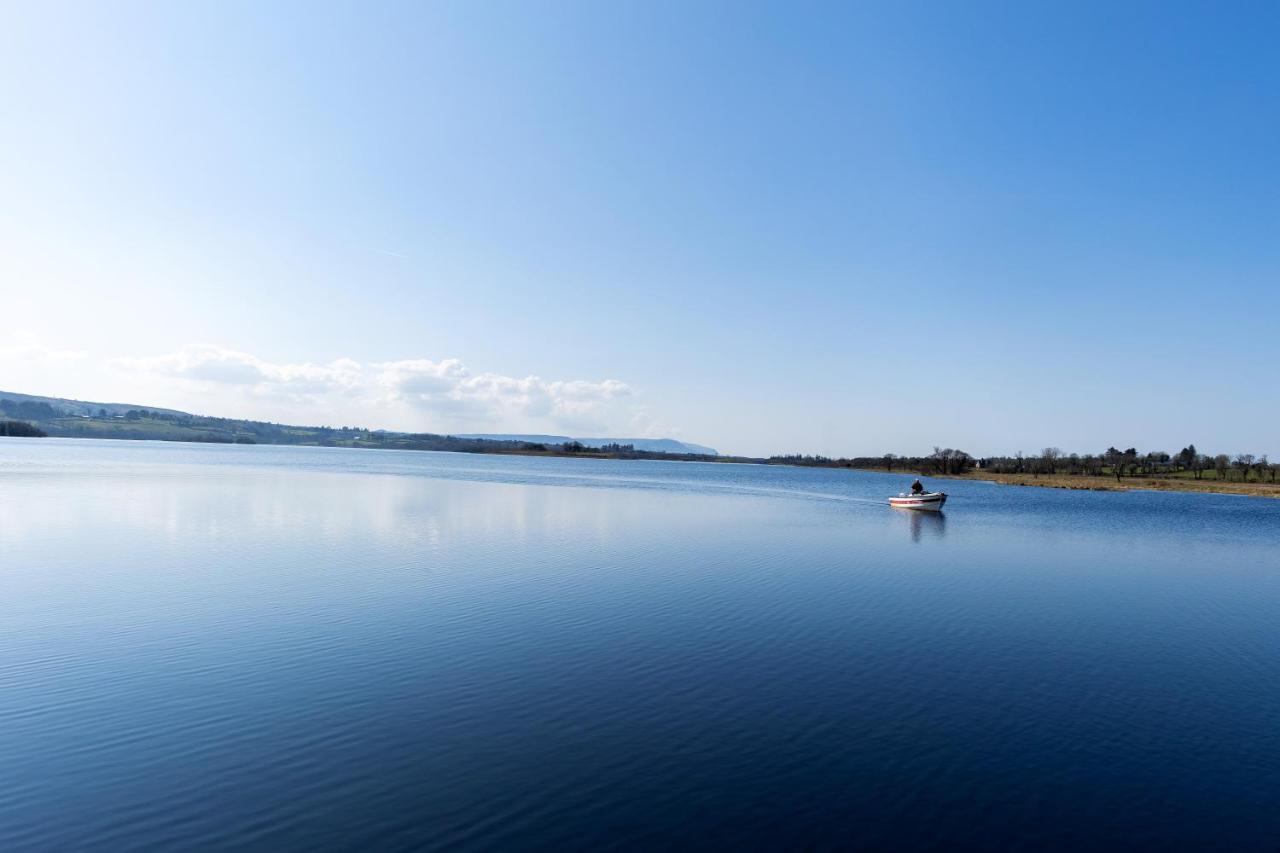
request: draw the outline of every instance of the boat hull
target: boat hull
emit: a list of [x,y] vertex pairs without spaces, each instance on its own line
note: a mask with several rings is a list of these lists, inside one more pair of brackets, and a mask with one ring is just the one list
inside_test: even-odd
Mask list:
[[906,509],[928,511],[940,511],[948,496],[944,493],[926,493],[920,495],[902,496],[890,498],[889,502],[892,507]]

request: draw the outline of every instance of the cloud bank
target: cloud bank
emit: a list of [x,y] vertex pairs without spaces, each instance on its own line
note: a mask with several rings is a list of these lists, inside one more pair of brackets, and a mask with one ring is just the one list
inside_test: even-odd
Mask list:
[[365,420],[373,420],[371,410],[400,415],[396,420],[422,430],[620,432],[650,436],[657,427],[630,386],[619,380],[545,380],[537,376],[514,377],[490,372],[473,373],[460,359],[412,359],[364,364],[345,357],[324,364],[270,362],[248,353],[210,345],[193,345],[159,356],[118,358],[109,363],[117,370],[160,377],[186,386],[239,394],[261,402],[274,400],[315,410],[317,419],[326,420],[324,406],[335,412],[365,411]]
[[339,359],[324,366],[309,363],[295,364],[273,364],[246,353],[208,345],[188,346],[177,352],[154,357],[116,359],[112,365],[128,370],[156,373],[173,378],[246,387],[256,392],[270,394],[315,394],[359,387],[362,370],[361,364],[349,359]]

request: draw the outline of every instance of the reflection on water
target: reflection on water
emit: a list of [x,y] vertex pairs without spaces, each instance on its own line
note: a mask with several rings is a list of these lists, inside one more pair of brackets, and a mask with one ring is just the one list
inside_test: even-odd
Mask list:
[[921,541],[922,534],[926,532],[932,536],[940,538],[946,535],[946,518],[944,512],[940,511],[934,512],[929,512],[910,510],[900,510],[909,516],[912,541],[917,543]]
[[946,514],[889,509],[900,478],[867,472],[759,466],[538,459],[381,451],[0,439],[0,850],[679,847],[864,848],[1101,846],[1268,849],[1280,832],[1273,800],[1280,757],[1280,579],[1280,502],[1209,496],[1010,489],[957,480]]

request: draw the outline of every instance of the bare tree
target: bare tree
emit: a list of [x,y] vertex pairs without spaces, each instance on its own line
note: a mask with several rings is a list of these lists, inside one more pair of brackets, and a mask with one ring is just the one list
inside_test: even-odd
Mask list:
[[1082,459],[1082,464],[1086,472],[1094,476],[1102,476],[1103,461],[1100,456],[1092,454],[1087,454]]
[[1230,465],[1230,457],[1225,454],[1218,454],[1214,459],[1214,467],[1219,480],[1224,480],[1229,469]]

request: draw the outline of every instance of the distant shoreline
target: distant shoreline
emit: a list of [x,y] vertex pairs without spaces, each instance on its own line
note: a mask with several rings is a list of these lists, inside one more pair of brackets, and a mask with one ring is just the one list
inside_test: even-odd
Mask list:
[[[565,458],[676,461],[854,469],[910,476],[979,480],[1010,485],[1097,491],[1154,490],[1280,498],[1280,482],[1262,482],[1262,475],[1278,476],[1280,465],[1247,454],[1207,456],[1191,445],[1176,454],[1109,449],[1103,454],[1067,457],[1058,448],[1046,448],[1040,456],[976,458],[960,450],[935,447],[932,456],[901,456],[890,454],[844,458],[794,454],[764,458],[644,449],[615,439],[538,441],[529,439],[564,439],[560,436],[491,436],[409,433],[354,427],[303,426],[195,415],[174,410],[137,408],[127,404],[97,403],[0,391],[0,435],[48,435],[52,437],[283,446],[307,446],[430,451]],[[1229,479],[1232,471],[1240,473],[1240,480]]]
[[[1238,482],[1215,480],[1199,480],[1178,477],[1164,478],[1141,476],[1118,479],[1112,476],[1007,474],[991,472],[978,469],[960,475],[946,475],[902,470],[903,476],[917,476],[941,479],[972,480],[985,481],[1003,485],[1090,491],[1161,491],[1206,494],[1227,494],[1241,496],[1280,499],[1280,483]],[[860,468],[858,470],[884,470]]]
[[[819,467],[872,472],[915,478],[981,481],[1002,485],[1089,491],[1161,491],[1200,494],[1219,494],[1280,499],[1280,483],[1240,482],[1173,477],[1167,478],[1145,476],[1125,477],[1118,480],[1112,476],[1007,474],[975,469],[962,474],[942,474],[906,468],[887,469],[879,467],[843,465],[800,465],[760,458],[729,456],[703,456],[646,452],[621,453],[596,450],[569,452],[550,449],[540,450],[511,448],[478,450],[441,449],[380,444],[263,444],[253,446],[276,447],[328,447],[341,449],[394,450],[421,450],[478,455],[634,461],[702,462],[720,464],[746,464],[791,467]],[[51,437],[97,441],[103,440],[136,441],[140,439],[105,435],[101,436],[55,436]],[[178,444],[208,444],[204,442],[178,439],[142,439]]]
[[169,436],[129,431],[97,432],[60,430],[55,426],[52,433],[37,430],[35,434],[20,435],[15,432],[12,437],[98,441],[142,442],[151,441],[174,444],[253,446],[439,452],[497,456],[521,456],[551,458],[756,464],[768,464],[767,460],[747,457],[639,450],[632,449],[629,445],[597,447],[581,446],[571,450],[565,445],[544,446],[521,442],[478,439],[461,439],[447,435],[386,434],[386,438],[377,435],[335,439],[287,441],[232,440],[186,434]]

